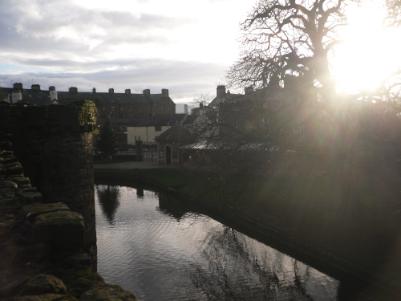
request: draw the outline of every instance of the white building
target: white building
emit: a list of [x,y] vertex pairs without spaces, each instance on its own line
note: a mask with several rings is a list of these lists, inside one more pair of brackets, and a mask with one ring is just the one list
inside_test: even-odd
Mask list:
[[170,125],[165,125],[163,126],[128,126],[127,129],[127,144],[130,145],[135,145],[137,141],[141,141],[145,144],[154,144],[156,143],[155,138],[157,137],[171,127]]

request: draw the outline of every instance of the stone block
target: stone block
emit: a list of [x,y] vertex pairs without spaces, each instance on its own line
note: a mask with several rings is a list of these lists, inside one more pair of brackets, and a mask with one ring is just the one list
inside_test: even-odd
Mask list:
[[11,176],[13,177],[9,177],[9,181],[10,180],[16,183],[20,187],[26,186],[27,185],[31,185],[31,182],[29,178],[24,176]]
[[62,280],[52,275],[38,274],[30,279],[21,286],[20,291],[20,295],[33,295],[53,293],[58,294],[65,294],[67,291],[66,287]]
[[9,150],[0,150],[0,157],[7,157],[12,156],[15,154],[11,151]]
[[10,154],[2,156],[0,154],[0,163],[7,164],[13,163],[17,161],[17,159],[13,154]]
[[5,181],[0,181],[0,190],[7,189],[16,190],[18,188],[18,184],[15,182],[11,180],[3,180]]
[[30,188],[28,189],[24,189],[17,192],[17,196],[20,201],[27,204],[30,204],[38,202],[42,202],[43,198],[43,195],[34,188]]
[[29,244],[24,244],[18,251],[17,258],[18,258],[23,261],[28,262],[39,262],[45,260],[52,252],[51,248],[48,244],[42,243],[36,243],[32,244],[28,243]]
[[55,203],[40,203],[29,205],[22,207],[21,212],[22,216],[25,218],[32,219],[36,217],[37,215],[47,213],[58,211],[62,211],[69,210],[69,208],[66,204],[59,202]]
[[24,171],[21,163],[19,162],[14,162],[12,163],[8,163],[3,165],[4,167],[3,173],[8,176],[21,175],[23,175]]
[[56,211],[36,215],[32,224],[32,232],[34,241],[43,242],[48,243],[60,251],[66,250],[67,251],[77,250],[81,249],[83,245],[84,229],[84,220],[81,214],[71,211]]

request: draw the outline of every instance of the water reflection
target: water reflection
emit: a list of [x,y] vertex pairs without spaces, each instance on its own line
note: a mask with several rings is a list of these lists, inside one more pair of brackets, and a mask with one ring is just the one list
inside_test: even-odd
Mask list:
[[159,204],[158,209],[162,212],[168,215],[174,217],[178,222],[188,211],[188,209],[178,200],[165,194],[160,194],[158,195],[159,199]]
[[107,219],[110,224],[114,224],[114,220],[115,214],[120,204],[119,203],[119,187],[115,186],[108,185],[106,186],[98,186],[96,190],[97,192],[97,196],[100,204],[102,208],[102,211],[104,215]]
[[[145,190],[143,194],[132,188],[122,187],[96,186],[98,196],[96,204],[98,245],[98,271],[108,282],[118,284],[136,294],[140,300],[299,300],[336,300],[338,285],[337,281],[298,261],[204,215],[188,212],[179,201]],[[111,195],[115,195],[110,198],[116,200],[113,210],[107,211],[111,207],[104,205]],[[114,225],[110,227],[110,220],[114,220]]]
[[140,187],[139,186],[136,190],[137,197],[141,199],[144,197],[144,189]]
[[[219,231],[215,231],[208,236],[201,253],[204,260],[200,263],[194,264],[194,271],[192,278],[194,285],[202,290],[207,296],[209,300],[244,300],[250,298],[254,300],[335,300],[335,295],[327,294],[323,291],[319,293],[319,288],[314,282],[320,278],[325,281],[324,276],[296,260],[278,252],[272,252],[257,242],[230,228],[225,227]],[[309,284],[314,286],[314,292],[309,294]],[[331,289],[335,289],[335,283]]]

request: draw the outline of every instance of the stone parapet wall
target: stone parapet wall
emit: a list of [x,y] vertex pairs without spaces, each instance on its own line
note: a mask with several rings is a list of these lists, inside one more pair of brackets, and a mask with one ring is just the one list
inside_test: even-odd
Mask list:
[[92,254],[96,256],[95,244],[96,240],[94,210],[94,184],[92,155],[93,151],[93,131],[96,126],[96,107],[91,101],[84,101],[65,106],[54,105],[42,107],[11,106],[7,105],[0,107],[0,129],[4,132],[10,133],[16,155],[23,164],[25,172],[32,182],[43,194],[45,200],[53,202],[64,202],[72,209],[83,215],[86,224],[85,233],[85,243],[88,249],[93,247]]
[[[3,105],[0,109],[0,258],[0,300],[19,301],[84,300],[88,301],[103,300],[121,300],[134,301],[136,297],[117,286],[106,284],[94,269],[96,257],[96,239],[94,209],[92,154],[92,125],[81,122],[86,115],[76,107],[66,109],[66,115],[72,118],[78,117],[74,123],[61,119],[59,124],[49,108],[29,108]],[[34,116],[45,119],[35,121]],[[48,124],[57,124],[49,129]]]

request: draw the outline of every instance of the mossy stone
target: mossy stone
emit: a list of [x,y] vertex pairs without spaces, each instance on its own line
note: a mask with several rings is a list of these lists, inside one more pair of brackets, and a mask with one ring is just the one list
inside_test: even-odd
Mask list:
[[21,213],[24,217],[28,217],[31,218],[36,216],[40,214],[52,212],[57,211],[62,211],[69,210],[69,208],[66,204],[59,202],[55,202],[57,203],[40,203],[31,205],[27,205],[25,206],[21,209]]
[[20,293],[22,295],[48,294],[46,293],[64,294],[68,291],[63,281],[53,275],[39,274],[29,279],[21,288]]
[[120,286],[114,285],[104,285],[95,288],[86,292],[80,297],[80,301],[137,301],[136,297],[132,294],[124,290]]
[[81,214],[71,211],[58,211],[45,213],[37,215],[33,222],[33,236],[35,241],[46,242],[61,250],[77,250],[81,249],[83,245],[84,227],[84,220]]

